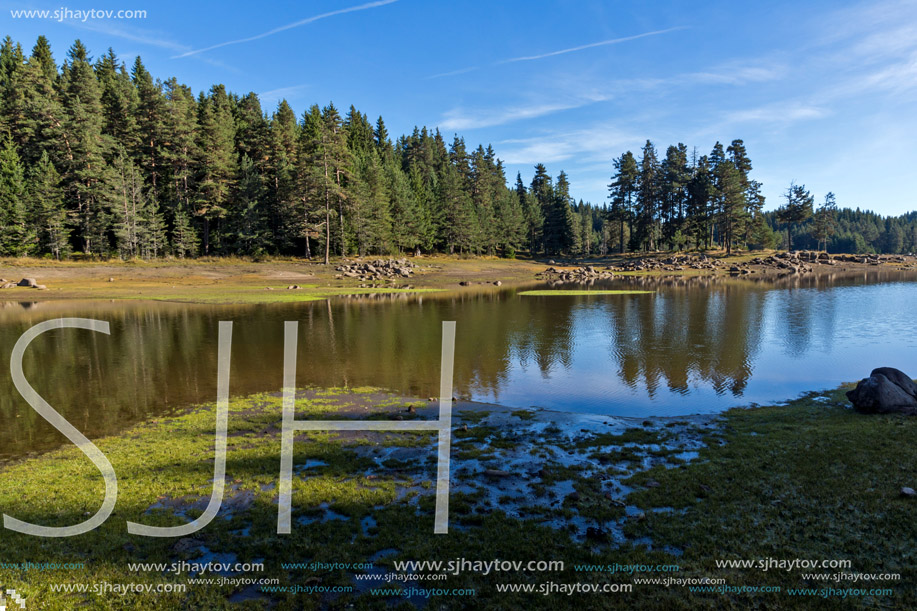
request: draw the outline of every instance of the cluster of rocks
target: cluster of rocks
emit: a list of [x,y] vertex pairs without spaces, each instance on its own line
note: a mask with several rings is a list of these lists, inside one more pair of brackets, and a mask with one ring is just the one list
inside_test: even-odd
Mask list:
[[862,413],[873,414],[899,413],[911,415],[917,415],[917,385],[908,375],[897,369],[889,367],[883,367],[872,370],[868,378],[861,380],[855,389],[846,393],[848,398],[856,410]]
[[336,275],[336,278],[355,278],[366,281],[373,281],[385,279],[408,278],[413,274],[417,266],[407,259],[378,259],[372,261],[355,263],[339,266],[335,270],[342,273]]
[[772,269],[776,271],[791,274],[813,272],[812,263],[822,263],[833,265],[833,261],[829,258],[826,253],[802,253],[795,251],[794,252],[780,253],[765,258],[757,257],[750,261],[748,265],[757,265]]
[[0,289],[9,289],[19,287],[33,288],[40,290],[47,290],[46,286],[38,283],[34,278],[23,278],[17,283],[8,281],[8,280],[0,278]]
[[569,270],[552,267],[547,268],[544,272],[537,274],[538,277],[565,282],[584,282],[599,279],[609,279],[613,277],[613,272],[609,270],[598,270],[593,266],[589,265]]
[[682,271],[687,268],[694,269],[702,269],[708,267],[713,270],[712,265],[716,263],[715,261],[711,262],[704,256],[677,255],[664,259],[653,258],[641,259],[630,259],[615,269],[618,271]]

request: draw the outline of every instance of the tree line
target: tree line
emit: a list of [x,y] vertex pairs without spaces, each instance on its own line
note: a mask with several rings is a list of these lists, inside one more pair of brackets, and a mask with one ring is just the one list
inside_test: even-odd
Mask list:
[[568,178],[562,171],[555,181],[540,164],[529,187],[518,174],[515,186],[508,186],[503,165],[490,146],[470,150],[457,134],[448,146],[440,131],[420,128],[393,141],[381,116],[374,122],[352,106],[343,116],[334,105],[312,106],[298,118],[285,100],[268,116],[255,93],[239,96],[218,85],[197,95],[174,78],[155,81],[138,56],[129,70],[111,50],[94,61],[80,40],[75,42],[58,68],[46,39],[40,36],[29,56],[7,36],[0,49],[0,255],[138,257],[277,254],[322,257],[423,251],[513,256],[519,248],[544,253],[589,253],[595,251],[603,221],[601,208],[572,200]]
[[596,205],[573,199],[569,178],[562,170],[554,179],[540,163],[528,185],[518,173],[514,184],[508,186],[504,168],[491,146],[469,149],[457,134],[448,145],[438,129],[414,128],[413,133],[392,139],[381,116],[375,122],[352,106],[344,115],[332,104],[311,106],[299,118],[284,99],[270,115],[263,110],[256,94],[237,95],[218,85],[197,95],[174,78],[154,79],[138,56],[130,69],[111,50],[94,61],[82,43],[76,40],[59,67],[43,35],[28,55],[8,36],[0,46],[0,256],[156,258],[160,257],[296,255],[308,257],[435,252],[513,256],[522,249],[533,255],[605,255],[611,250],[629,251],[722,247],[726,250],[818,242],[838,250],[917,251],[914,216],[895,220],[824,205],[815,212],[805,187],[792,185],[785,204],[776,213],[764,212],[761,184],[750,177],[751,163],[741,139],[701,157],[682,144],[669,147],[662,161],[648,140],[638,160],[630,151],[615,160],[609,204]]
[[611,237],[619,252],[724,248],[728,254],[737,247],[749,249],[817,249],[850,253],[917,253],[917,212],[895,217],[883,217],[873,212],[838,208],[835,195],[829,192],[819,205],[804,184],[790,183],[777,210],[763,211],[765,199],[761,191],[763,185],[750,177],[752,165],[743,141],[736,138],[726,148],[718,141],[709,155],[698,156],[696,147],[689,155],[687,146],[681,143],[668,147],[661,161],[654,144],[648,140],[642,149],[639,161],[630,150],[614,160],[615,173],[609,186],[610,204],[605,217],[616,224]]

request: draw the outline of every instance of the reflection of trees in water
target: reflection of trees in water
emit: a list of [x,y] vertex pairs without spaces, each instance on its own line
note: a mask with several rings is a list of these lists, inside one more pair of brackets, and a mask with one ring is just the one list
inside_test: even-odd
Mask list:
[[607,306],[613,326],[612,357],[617,362],[621,379],[631,388],[638,389],[642,381],[650,396],[654,397],[662,384],[675,393],[688,394],[692,382],[708,382],[719,395],[728,391],[737,396],[742,394],[752,373],[752,358],[760,340],[765,292],[724,285],[701,291],[674,288],[657,294],[651,299],[609,300]]
[[335,304],[332,309],[335,325],[328,325],[327,305],[306,305],[310,319],[321,318],[323,323],[301,324],[304,347],[300,355],[300,379],[318,385],[368,384],[385,386],[408,393],[430,396],[438,394],[442,320],[458,320],[454,377],[458,394],[469,394],[475,390],[499,396],[514,362],[526,363],[533,359],[545,375],[557,364],[570,368],[574,349],[572,340],[573,326],[570,304],[549,299],[509,298],[499,293],[471,294],[444,298],[426,298],[405,302],[395,301],[384,306],[365,300],[347,300]]
[[[609,350],[608,376],[616,374],[631,388],[654,396],[663,388],[686,395],[698,384],[740,397],[745,390],[762,337],[765,315],[773,317],[772,326],[791,356],[803,353],[814,336],[832,336],[837,298],[822,291],[773,291],[748,279],[686,278],[667,279],[621,278],[595,288],[657,288],[656,295],[623,295],[603,297],[517,297],[511,292],[464,292],[446,295],[367,297],[263,306],[217,307],[151,303],[93,303],[88,305],[54,302],[0,307],[0,382],[9,390],[0,396],[2,454],[54,446],[64,440],[13,392],[9,371],[9,351],[22,332],[42,320],[67,316],[97,318],[111,322],[111,336],[74,329],[49,332],[32,343],[24,363],[26,375],[38,392],[90,437],[116,431],[147,416],[215,399],[218,320],[234,320],[230,391],[234,396],[282,388],[283,321],[300,320],[299,383],[326,386],[380,386],[417,396],[438,395],[442,320],[458,320],[454,379],[457,393],[499,396],[514,369],[534,364],[546,379],[559,367],[572,369],[575,354],[593,355],[588,342]],[[786,278],[777,287],[810,289],[869,283],[900,278],[880,271],[851,276]]]
[[[112,326],[110,335],[75,329],[51,330],[32,341],[24,357],[23,370],[32,387],[74,425],[91,437],[113,432],[152,413],[158,412],[177,394],[174,389],[199,388],[211,381],[205,374],[215,370],[216,355],[200,349],[213,330],[207,318],[200,316],[181,316],[161,308],[152,310],[130,308],[125,310],[110,310],[101,315],[95,312],[68,312],[65,316],[82,316],[108,320]],[[26,449],[51,447],[65,440],[30,408],[13,388],[9,367],[9,358],[13,346],[23,332],[39,322],[56,317],[40,309],[17,317],[16,323],[6,319],[0,327],[0,346],[3,352],[0,384],[10,390],[0,395],[0,416],[5,421],[0,437],[4,454],[18,453]]]

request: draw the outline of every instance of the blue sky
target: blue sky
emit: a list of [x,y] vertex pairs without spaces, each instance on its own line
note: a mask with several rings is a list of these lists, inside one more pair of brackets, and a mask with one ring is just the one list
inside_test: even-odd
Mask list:
[[471,145],[492,143],[512,182],[518,169],[528,183],[534,163],[543,162],[554,177],[563,168],[571,178],[573,196],[597,203],[605,201],[613,158],[651,138],[663,156],[666,145],[682,142],[706,154],[717,140],[744,139],[754,166],[753,176],[764,182],[769,209],[776,207],[791,180],[807,185],[820,202],[826,192],[834,190],[839,204],[896,215],[917,208],[917,2],[898,0],[856,3],[818,1],[801,3],[558,1],[439,2],[434,0],[360,0],[252,3],[127,0],[75,3],[16,0],[3,4],[10,9],[146,9],[146,19],[13,19],[6,9],[0,16],[4,32],[30,49],[39,33],[48,36],[59,63],[74,39],[81,38],[95,58],[111,46],[128,65],[138,53],[156,78],[175,76],[198,92],[219,81],[236,93],[257,92],[269,113],[284,96],[299,115],[311,104],[332,101],[344,112],[351,103],[374,119],[381,113],[393,135],[412,131],[413,125],[439,126],[449,142],[456,131]]

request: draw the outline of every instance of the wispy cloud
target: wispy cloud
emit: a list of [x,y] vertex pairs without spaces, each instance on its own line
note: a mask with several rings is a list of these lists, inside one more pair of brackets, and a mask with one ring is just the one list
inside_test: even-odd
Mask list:
[[531,61],[570,53],[603,46],[618,44],[647,37],[655,36],[663,34],[686,29],[686,26],[678,26],[671,28],[647,32],[635,35],[601,41],[531,56],[525,56],[507,59],[497,63],[509,63],[525,61]]
[[496,126],[520,120],[536,118],[562,111],[578,108],[610,99],[610,96],[599,94],[590,94],[564,101],[537,102],[525,105],[505,107],[494,110],[482,110],[470,112],[459,108],[453,109],[445,113],[444,118],[439,124],[441,128],[449,130],[465,130]]
[[467,73],[478,70],[480,68],[477,66],[473,66],[446,72],[432,75],[426,78],[429,80],[445,77],[458,75]]
[[725,123],[753,122],[776,123],[790,123],[802,120],[819,119],[827,116],[828,112],[823,108],[817,106],[793,102],[776,103],[749,109],[730,112],[725,115]]
[[[170,40],[167,35],[162,32],[145,30],[132,27],[114,25],[103,20],[89,20],[85,22],[73,20],[65,20],[63,23],[79,29],[86,30],[129,41],[174,52],[184,52],[191,50],[189,46]],[[213,59],[202,57],[198,59],[210,65],[238,73],[238,69]]]
[[579,168],[589,167],[583,161],[610,164],[609,160],[619,153],[619,149],[638,146],[646,137],[626,131],[611,123],[594,124],[587,129],[556,132],[530,138],[505,140],[501,142],[501,159],[510,164],[552,163],[577,158]]
[[268,91],[260,92],[257,95],[262,102],[273,102],[279,104],[280,101],[284,99],[294,99],[300,95],[308,86],[306,83],[297,85],[273,89]]
[[[687,29],[685,25],[671,28],[643,33],[631,36],[601,41],[564,49],[531,56],[526,56],[507,59],[497,61],[490,65],[495,66],[510,63],[536,60],[565,54],[597,47],[617,44],[647,37],[659,35],[675,31]],[[427,80],[458,75],[478,70],[480,66],[473,66],[452,71],[444,72],[427,77]]]
[[782,78],[786,73],[786,67],[782,65],[762,66],[738,66],[733,65],[710,71],[688,73],[677,78],[690,83],[737,85],[741,85],[749,83],[758,83],[772,81]]
[[244,38],[227,41],[203,48],[188,51],[175,56],[171,59],[187,57],[227,46],[250,42],[274,35],[281,32],[306,25],[322,19],[343,14],[361,11],[379,7],[391,4],[398,0],[378,0],[376,1],[324,13],[290,23],[256,35]]

